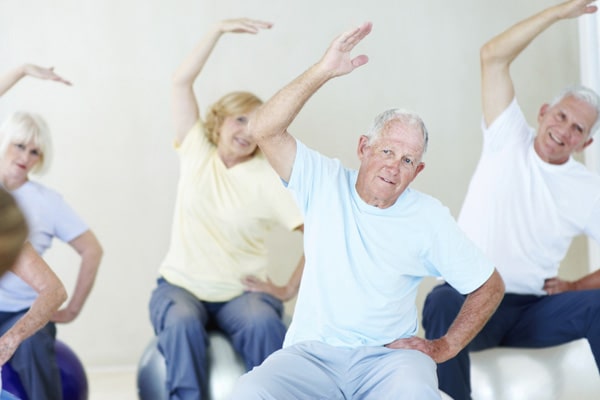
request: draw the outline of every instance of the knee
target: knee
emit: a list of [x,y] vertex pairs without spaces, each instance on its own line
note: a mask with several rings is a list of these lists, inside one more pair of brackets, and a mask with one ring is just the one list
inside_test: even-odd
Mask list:
[[198,308],[193,304],[189,304],[181,302],[180,303],[174,302],[163,312],[163,323],[165,329],[171,327],[179,329],[197,329],[204,326],[203,318],[204,316],[200,313]]
[[[207,333],[203,324],[197,317],[191,314],[179,314],[176,316],[171,316],[168,323],[157,334],[163,344],[164,340],[175,343],[205,343],[207,340]],[[204,337],[204,341],[200,339]]]
[[262,315],[255,318],[247,321],[246,323],[248,328],[255,332],[265,335],[269,335],[276,332],[285,334],[286,328],[282,320],[278,316],[274,315]]
[[275,299],[268,295],[261,293],[251,293],[246,299],[249,305],[243,314],[238,314],[241,318],[241,329],[256,334],[270,336],[274,334],[285,334],[286,327],[281,318],[282,308],[283,307],[280,301]]
[[244,400],[261,399],[269,398],[266,395],[265,385],[260,383],[257,379],[253,379],[252,372],[248,372],[240,377],[237,381],[233,389],[231,397],[229,397],[233,400],[242,399]]

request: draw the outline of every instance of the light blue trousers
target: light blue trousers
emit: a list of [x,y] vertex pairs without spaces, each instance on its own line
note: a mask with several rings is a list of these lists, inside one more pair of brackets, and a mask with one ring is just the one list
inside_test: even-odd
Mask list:
[[327,399],[378,399],[427,400],[440,399],[436,374],[436,365],[432,359],[423,353],[415,350],[397,350],[379,347],[340,348],[313,341],[297,344],[275,352],[262,364],[240,378],[237,383],[231,400],[259,400],[304,399],[308,400]]

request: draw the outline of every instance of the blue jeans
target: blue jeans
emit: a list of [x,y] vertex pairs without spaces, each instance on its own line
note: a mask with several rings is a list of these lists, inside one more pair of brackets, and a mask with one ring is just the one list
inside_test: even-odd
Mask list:
[[227,302],[207,302],[201,301],[188,291],[161,278],[152,294],[149,306],[151,321],[158,339],[158,348],[165,358],[167,370],[167,387],[171,399],[201,399],[206,392],[207,384],[207,325],[214,326],[224,332],[230,339],[235,350],[243,357],[247,371],[261,363],[269,354],[281,348],[287,327],[282,322],[283,305],[281,301],[265,293],[247,292]]
[[[499,346],[529,348],[542,348],[561,344],[582,338],[587,338],[597,365],[600,371],[600,290],[589,290],[585,291],[575,291],[546,296],[506,294],[495,313],[471,343],[454,358],[438,365],[439,388],[456,400],[471,399],[469,351],[476,351]],[[437,339],[445,334],[464,303],[465,297],[446,283],[433,288],[426,298],[423,311],[423,325],[427,339]]]
[[[21,343],[9,361],[11,367],[17,373],[29,399],[41,400],[62,399],[62,389],[60,371],[56,361],[55,348],[56,327],[54,323],[49,323]],[[8,330],[18,321],[27,310],[16,312],[0,312],[0,334],[4,334]]]

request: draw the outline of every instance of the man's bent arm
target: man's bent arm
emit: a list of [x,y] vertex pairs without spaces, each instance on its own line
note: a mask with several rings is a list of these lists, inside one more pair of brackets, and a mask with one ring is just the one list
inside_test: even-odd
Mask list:
[[469,343],[486,324],[497,308],[504,295],[504,283],[498,271],[494,269],[494,272],[486,282],[476,290],[468,295],[459,313],[445,335],[441,339],[446,341],[451,354],[448,359],[453,357]]
[[542,32],[559,20],[577,17],[587,13],[592,13],[596,11],[596,6],[589,6],[595,0],[571,0],[546,9],[526,19],[519,22],[486,43],[481,49],[482,106],[485,123],[489,126],[507,107],[515,96],[515,91],[509,68],[513,60]]
[[334,40],[321,60],[279,91],[259,109],[251,119],[249,125],[250,132],[273,167],[282,179],[289,181],[295,157],[296,147],[295,139],[288,133],[287,129],[309,98],[325,83],[332,78],[347,74],[368,61],[367,57],[363,55],[351,58],[350,52],[371,30],[371,23],[366,23],[355,29],[342,34]]
[[399,339],[385,346],[396,349],[413,349],[418,350],[428,355],[437,363],[442,363],[457,355],[477,334],[485,325],[496,309],[504,294],[504,283],[498,272],[495,270],[484,284],[468,295],[459,313],[445,335],[439,339],[429,340],[416,336],[408,338]]

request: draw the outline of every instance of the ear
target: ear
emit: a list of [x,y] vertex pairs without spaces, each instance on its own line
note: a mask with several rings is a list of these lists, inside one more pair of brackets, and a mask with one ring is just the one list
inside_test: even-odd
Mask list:
[[359,140],[357,148],[357,154],[358,158],[362,161],[366,152],[366,151],[369,146],[368,142],[369,140],[367,136],[362,134],[359,138]]
[[549,108],[549,104],[548,103],[544,103],[540,108],[539,112],[538,113],[538,119],[537,117],[538,122],[539,124],[546,113]]
[[583,145],[581,149],[582,150],[589,146],[593,142],[593,138],[589,138]]
[[424,162],[420,162],[416,169],[414,174],[413,179],[414,180],[421,171],[425,168],[425,164]]

